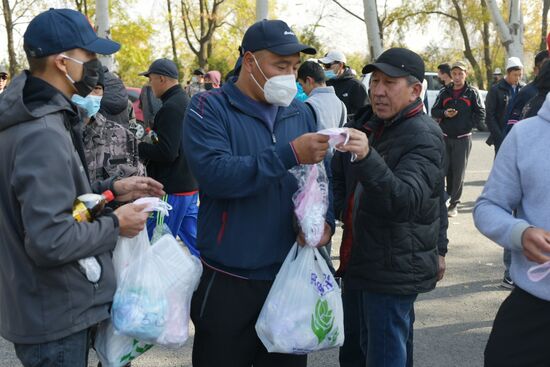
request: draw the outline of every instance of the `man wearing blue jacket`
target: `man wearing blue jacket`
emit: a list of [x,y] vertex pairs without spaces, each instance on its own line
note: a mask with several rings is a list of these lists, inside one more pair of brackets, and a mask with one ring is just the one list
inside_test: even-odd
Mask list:
[[[198,223],[197,244],[204,266],[204,271],[198,288],[193,297],[191,315],[195,328],[193,351],[193,366],[258,366],[307,366],[307,356],[268,353],[256,334],[255,323],[275,277],[287,254],[299,235],[294,225],[292,197],[297,188],[296,180],[287,170],[299,164],[312,164],[322,161],[329,147],[327,137],[316,134],[316,124],[312,112],[301,102],[294,99],[296,92],[296,72],[300,62],[300,52],[315,54],[314,49],[300,43],[286,23],[278,20],[264,20],[251,26],[245,34],[242,43],[242,65],[238,77],[229,81],[221,88],[196,95],[192,99],[185,118],[183,143],[190,166],[201,187],[201,200]],[[324,234],[319,245],[328,244],[333,230],[333,213],[329,210]]]

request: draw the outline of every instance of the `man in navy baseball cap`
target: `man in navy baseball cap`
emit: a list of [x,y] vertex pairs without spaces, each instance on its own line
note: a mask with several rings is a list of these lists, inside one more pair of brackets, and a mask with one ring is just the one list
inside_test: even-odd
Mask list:
[[[296,192],[296,181],[288,170],[300,164],[315,164],[323,161],[329,147],[327,136],[317,134],[317,124],[312,110],[296,98],[296,75],[300,60],[300,52],[314,54],[314,49],[301,43],[285,22],[278,20],[263,20],[254,24],[246,31],[241,44],[240,70],[219,89],[203,92],[192,97],[183,125],[183,145],[189,167],[196,176],[202,194],[198,217],[197,246],[205,266],[199,286],[192,299],[191,315],[195,328],[192,363],[194,367],[231,366],[267,366],[306,367],[307,355],[268,353],[254,327],[278,271],[287,255],[296,241],[302,243],[303,233],[294,227],[292,193]],[[332,207],[330,205],[318,245],[326,245],[330,240],[334,225]]]
[[[14,344],[16,354],[23,366],[76,367],[88,366],[88,355],[92,331],[97,324],[108,318],[116,287],[116,282],[111,255],[119,236],[134,237],[144,228],[148,213],[142,213],[143,206],[122,205],[114,211],[100,213],[92,222],[77,222],[72,214],[74,199],[80,195],[111,190],[118,201],[132,201],[141,196],[159,196],[164,194],[161,184],[148,177],[135,177],[90,183],[83,144],[80,113],[75,102],[81,101],[98,85],[100,65],[96,53],[110,54],[118,50],[120,45],[112,41],[98,38],[85,16],[75,11],[66,9],[51,9],[33,18],[24,35],[24,45],[30,68],[14,78],[0,100],[0,183],[0,196],[12,199],[3,200],[0,209],[0,228],[3,256],[0,263],[0,335]],[[88,259],[89,263],[81,263],[79,259]]]
[[58,89],[65,95],[69,97],[76,93],[85,98],[93,89],[97,83],[101,66],[96,54],[112,54],[120,49],[120,44],[110,40],[98,37],[87,18],[82,13],[69,9],[52,9],[37,15],[29,24],[24,34],[24,47],[32,74],[40,73],[46,81]]

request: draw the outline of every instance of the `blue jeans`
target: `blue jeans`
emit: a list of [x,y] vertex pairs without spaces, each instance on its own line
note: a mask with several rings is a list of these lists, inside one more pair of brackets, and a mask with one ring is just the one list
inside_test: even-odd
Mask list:
[[[164,218],[164,223],[167,225],[174,236],[178,236],[187,246],[192,254],[199,257],[199,253],[196,246],[197,223],[198,209],[197,203],[198,201],[198,194],[188,195],[173,195],[169,194],[167,197],[167,202],[172,206],[172,210],[169,211],[169,215]],[[147,226],[149,237],[151,238],[156,225],[156,220],[157,212],[154,212],[154,215],[148,219]]]
[[415,318],[414,311],[414,305],[417,295],[397,295],[377,293],[361,290],[360,309],[361,347],[366,356],[367,366],[384,367],[413,367],[413,326]]
[[38,344],[14,344],[16,354],[24,367],[88,367],[88,353],[91,345],[90,332],[89,328],[60,339],[50,342]]

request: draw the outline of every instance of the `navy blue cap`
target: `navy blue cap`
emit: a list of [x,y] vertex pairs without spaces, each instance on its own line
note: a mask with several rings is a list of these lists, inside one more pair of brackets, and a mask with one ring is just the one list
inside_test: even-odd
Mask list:
[[278,20],[267,20],[263,20],[255,23],[249,27],[244,36],[242,42],[242,53],[249,51],[253,52],[261,50],[268,50],[279,55],[286,56],[301,52],[312,55],[316,53],[315,49],[309,46],[300,43],[294,33],[284,21]]
[[169,77],[174,79],[178,79],[179,73],[176,64],[170,60],[165,58],[161,58],[154,61],[149,67],[148,71],[140,73],[139,75],[148,77],[151,73]]
[[39,58],[78,48],[104,55],[108,55],[117,52],[120,48],[120,44],[110,40],[98,37],[87,18],[81,13],[77,11],[69,9],[55,9],[51,8],[32,19],[27,28],[24,34],[24,49],[29,57]]

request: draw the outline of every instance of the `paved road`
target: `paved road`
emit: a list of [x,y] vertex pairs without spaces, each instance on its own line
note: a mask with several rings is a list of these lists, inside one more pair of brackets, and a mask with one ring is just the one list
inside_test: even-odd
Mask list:
[[[503,269],[501,258],[502,250],[478,233],[474,227],[471,214],[474,202],[481,190],[488,175],[493,159],[493,152],[484,142],[487,136],[484,132],[474,135],[474,142],[465,183],[462,205],[459,209],[459,216],[451,219],[449,228],[450,248],[447,258],[447,272],[445,278],[434,291],[419,297],[416,306],[415,343],[415,365],[422,367],[477,367],[483,365],[483,351],[496,311],[508,292],[497,287],[502,277]],[[175,351],[159,348],[152,350],[133,363],[135,367],[191,367],[190,355],[192,340],[185,347]],[[310,355],[308,367],[338,367],[337,350],[331,350]],[[11,344],[0,338],[0,366],[5,367],[21,366],[16,360]],[[91,355],[90,366],[96,366],[95,356]]]

